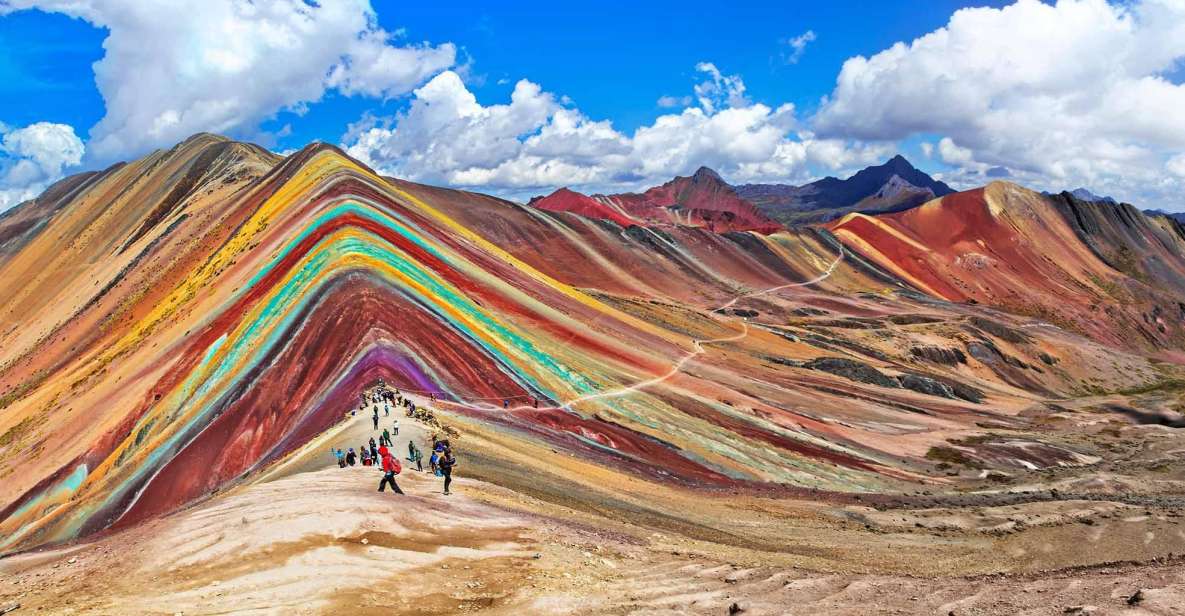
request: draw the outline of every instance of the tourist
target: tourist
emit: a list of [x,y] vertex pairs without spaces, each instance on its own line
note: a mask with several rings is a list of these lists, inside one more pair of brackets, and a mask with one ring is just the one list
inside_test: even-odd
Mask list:
[[356,455],[353,448],[349,448],[349,450],[345,457],[347,464],[351,467],[355,465],[356,461]]
[[376,443],[374,437],[369,438],[369,446],[371,454],[372,459],[376,461],[376,464],[379,459],[377,454],[377,450]]
[[444,495],[450,495],[451,476],[452,470],[456,463],[456,460],[453,456],[450,449],[446,448],[438,462],[438,465],[444,477]]
[[377,406],[375,407],[373,416],[372,418],[373,422],[374,430],[378,430],[379,419]]
[[396,494],[404,494],[395,481],[395,475],[401,472],[401,467],[397,459],[394,456],[388,455],[383,457],[381,463],[384,474],[379,484],[378,491],[383,492],[388,483]]
[[399,422],[397,418],[393,423],[393,434],[397,436],[399,435]]
[[392,446],[392,442],[390,432],[386,429],[384,429],[382,434],[380,438],[380,444],[388,446]]
[[340,448],[335,449],[331,448],[331,452],[334,456],[336,461],[339,468],[344,468],[346,465],[345,459],[345,455]]
[[361,447],[361,462],[362,466],[371,466],[372,462],[370,452],[366,447]]

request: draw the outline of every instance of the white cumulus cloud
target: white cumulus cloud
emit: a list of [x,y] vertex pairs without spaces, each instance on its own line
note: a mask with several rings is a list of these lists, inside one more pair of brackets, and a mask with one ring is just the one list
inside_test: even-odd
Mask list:
[[481,105],[456,72],[445,71],[415,91],[408,110],[388,119],[365,117],[342,138],[347,152],[383,173],[428,183],[488,188],[509,196],[566,185],[593,190],[635,189],[669,180],[673,175],[690,173],[703,164],[715,168],[731,181],[788,181],[809,178],[811,165],[840,170],[880,160],[889,153],[883,145],[856,146],[841,140],[819,139],[799,126],[792,104],[771,107],[746,100],[744,82],[737,76],[725,76],[711,64],[699,65],[709,80],[696,86],[698,105],[663,115],[629,135],[618,130],[608,121],[591,119],[558,96],[525,79],[515,85],[509,103]]
[[61,178],[65,169],[79,164],[84,153],[84,146],[71,126],[46,122],[38,122],[22,128],[14,129],[0,122],[0,212],[38,195],[51,183]]
[[723,75],[712,62],[701,62],[696,65],[696,70],[708,75],[708,79],[694,86],[694,92],[698,101],[705,111],[712,113],[717,110],[726,107],[740,107],[746,105],[748,101],[745,94],[746,86],[739,75]]
[[106,115],[90,131],[89,153],[102,160],[140,155],[149,148],[170,145],[199,130],[257,137],[259,123],[282,110],[300,111],[333,88],[347,95],[389,97],[404,94],[456,61],[454,45],[399,44],[396,35],[380,29],[368,0],[340,0],[315,3],[298,0],[12,0],[0,1],[0,13],[32,8],[69,15],[108,30],[104,57],[94,65],[96,82],[106,104]]
[[1010,169],[1022,180],[1047,188],[1087,185],[1094,190],[1159,206],[1179,201],[1182,185],[1162,182],[1166,159],[1185,148],[1185,86],[1170,77],[1185,57],[1185,4],[1179,0],[1138,0],[1115,4],[1102,0],[1059,0],[1052,4],[1031,0],[1021,0],[1003,8],[972,8],[955,11],[946,26],[907,43],[901,42],[871,57],[858,56],[847,60],[814,121],[815,130],[828,136],[878,140],[900,139],[916,134],[937,134],[949,139],[946,149],[939,142],[939,154],[951,164]]

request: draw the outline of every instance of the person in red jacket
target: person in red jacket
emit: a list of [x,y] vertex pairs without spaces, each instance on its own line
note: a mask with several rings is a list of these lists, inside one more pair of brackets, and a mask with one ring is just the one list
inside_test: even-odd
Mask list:
[[385,487],[389,483],[393,491],[398,494],[404,494],[395,481],[395,475],[401,472],[401,465],[394,457],[388,454],[382,457],[382,467],[384,474],[380,482],[378,489],[379,493],[385,491]]

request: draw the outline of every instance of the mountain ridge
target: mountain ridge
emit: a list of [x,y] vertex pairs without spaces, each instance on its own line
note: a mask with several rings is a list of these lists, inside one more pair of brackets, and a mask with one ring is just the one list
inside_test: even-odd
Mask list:
[[550,211],[567,211],[613,221],[624,226],[633,225],[675,224],[706,228],[715,232],[752,231],[771,233],[781,229],[781,225],[767,217],[752,204],[738,196],[733,187],[725,182],[717,172],[701,165],[691,176],[679,176],[659,186],[652,187],[641,193],[627,193],[587,196],[567,188],[559,189],[549,195],[531,199],[527,205]]
[[[314,143],[283,159],[235,142],[198,138],[59,187],[23,214],[53,212],[0,243],[0,454],[0,552],[20,551],[138,526],[249,480],[298,451],[328,463],[320,438],[349,420],[361,393],[381,379],[446,417],[473,461],[472,477],[538,498],[622,516],[640,505],[603,498],[621,484],[637,495],[655,488],[774,495],[790,489],[883,492],[921,485],[983,486],[979,472],[953,476],[926,454],[952,437],[984,434],[983,424],[1005,423],[1024,446],[983,454],[972,439],[959,446],[991,468],[1004,458],[1042,469],[1081,459],[1041,440],[1044,428],[1019,411],[1039,401],[1154,386],[1158,373],[1149,360],[1181,362],[1185,292],[1185,230],[1131,208],[1046,198],[1007,182],[943,196],[903,212],[875,215],[851,213],[827,226],[725,231],[679,222],[621,227],[590,217],[381,176],[333,146]],[[640,195],[590,200],[617,209],[666,207],[695,222],[700,200],[735,198],[718,174],[704,168]],[[637,496],[647,508],[682,524],[688,512]],[[880,199],[913,185],[893,175]],[[554,459],[512,453],[519,447],[551,453]]]
[[827,222],[852,211],[875,212],[897,211],[917,206],[933,198],[953,193],[953,189],[912,166],[902,155],[898,154],[882,164],[862,169],[845,180],[829,176],[800,186],[785,184],[751,184],[731,185],[715,170],[702,165],[691,176],[679,176],[664,184],[639,193],[585,195],[566,187],[528,201],[528,205],[551,211],[568,211],[582,215],[609,220],[623,226],[638,224],[682,224],[724,231],[753,230],[772,232],[779,224],[788,226]]

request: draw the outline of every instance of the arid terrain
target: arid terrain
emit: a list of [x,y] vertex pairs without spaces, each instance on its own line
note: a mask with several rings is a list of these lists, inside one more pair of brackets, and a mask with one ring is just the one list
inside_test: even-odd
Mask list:
[[[125,614],[330,613],[731,614],[1179,614],[1185,607],[1185,226],[1126,206],[1037,193],[1003,181],[886,213],[850,213],[818,225],[781,228],[707,170],[634,196],[552,195],[539,207],[379,176],[333,147],[316,144],[283,158],[252,145],[203,134],[139,160],[64,180],[0,220],[0,612]],[[380,473],[371,467],[338,468],[329,448],[357,446],[373,436],[369,407],[350,413],[381,379],[421,407],[416,417],[380,414],[380,430],[399,418],[396,454],[446,434],[459,456],[453,495],[444,496],[439,478],[403,465],[403,496],[375,492]]]

